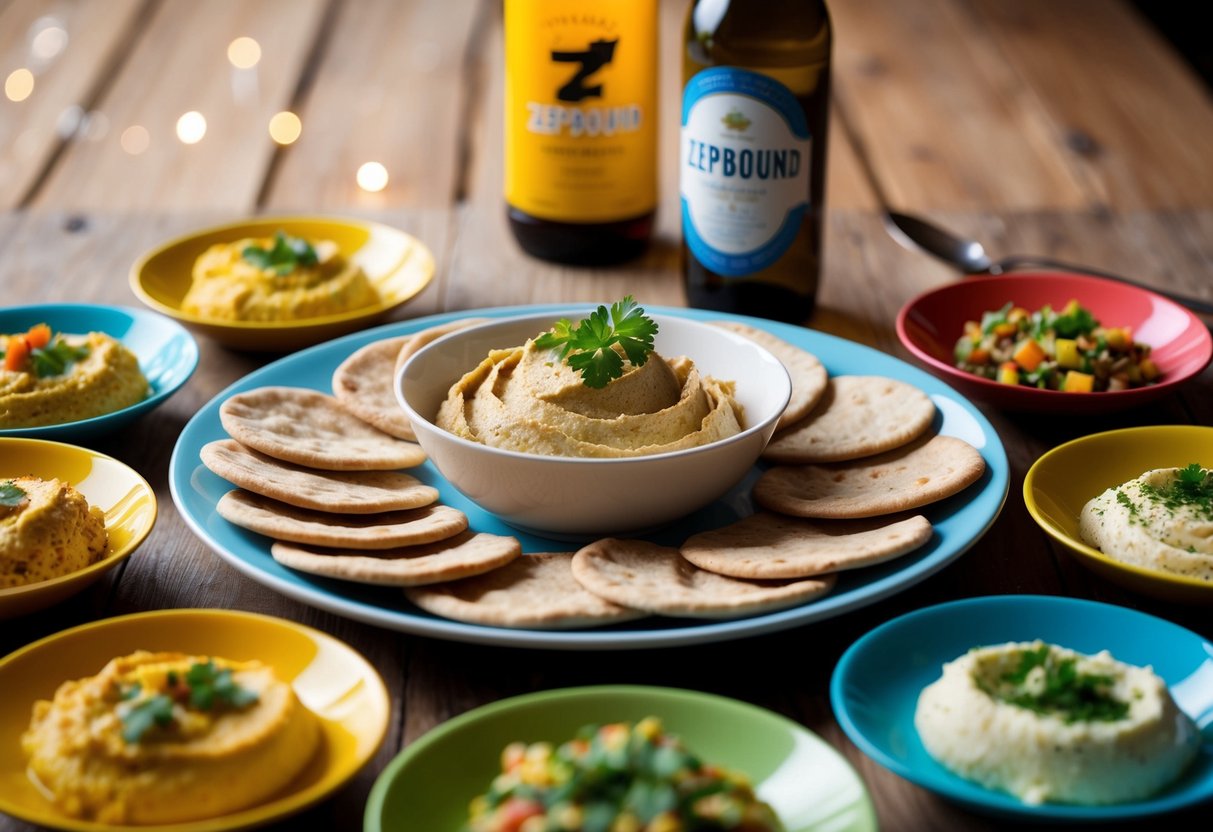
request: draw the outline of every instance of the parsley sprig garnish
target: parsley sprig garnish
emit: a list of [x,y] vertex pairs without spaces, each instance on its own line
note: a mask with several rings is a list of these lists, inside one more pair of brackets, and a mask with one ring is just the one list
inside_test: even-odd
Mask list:
[[[994,698],[1038,713],[1058,716],[1067,723],[1082,721],[1116,721],[1126,717],[1129,705],[1113,697],[1109,691],[1115,681],[1110,675],[1085,673],[1078,670],[1076,658],[1056,658],[1048,644],[1035,649],[1022,652],[1015,668],[1002,674],[993,686],[979,677],[978,683],[982,690]],[[1028,677],[1038,667],[1043,669],[1044,686],[1040,694],[1023,689]]]
[[623,359],[613,347],[617,344],[631,363],[638,367],[644,364],[653,350],[655,334],[659,331],[657,323],[645,315],[642,307],[638,306],[632,296],[628,295],[621,301],[612,304],[609,311],[605,306],[600,306],[586,318],[574,326],[569,319],[561,319],[548,331],[535,340],[536,348],[557,350],[559,358],[567,363],[570,368],[579,372],[585,385],[592,388],[603,388],[611,381],[623,375]]
[[60,336],[45,347],[32,350],[30,354],[35,375],[40,378],[65,374],[72,364],[85,358],[89,353],[88,347],[82,346],[77,347],[69,344]]
[[1174,479],[1160,488],[1145,483],[1141,488],[1142,493],[1160,503],[1172,512],[1184,506],[1191,506],[1198,515],[1207,520],[1213,520],[1213,471],[1205,469],[1199,463],[1192,463],[1177,470]]
[[318,256],[313,246],[306,239],[291,237],[280,230],[275,233],[273,244],[268,248],[251,245],[245,247],[241,253],[242,258],[253,266],[263,270],[273,270],[280,276],[284,276],[301,267],[315,266],[319,261]]
[[[155,726],[164,727],[171,725],[174,719],[173,707],[176,701],[183,701],[196,710],[209,711],[219,707],[241,709],[258,701],[259,693],[236,684],[231,668],[217,668],[212,658],[203,663],[194,662],[186,672],[183,680],[176,672],[168,672],[166,679],[168,692],[155,694],[133,705],[122,714],[122,737],[128,743],[139,742],[147,732]],[[128,702],[139,698],[142,686],[137,683],[121,691],[121,699]]]
[[12,480],[4,482],[0,482],[0,507],[7,508],[13,508],[19,505],[27,496],[26,492],[15,484]]

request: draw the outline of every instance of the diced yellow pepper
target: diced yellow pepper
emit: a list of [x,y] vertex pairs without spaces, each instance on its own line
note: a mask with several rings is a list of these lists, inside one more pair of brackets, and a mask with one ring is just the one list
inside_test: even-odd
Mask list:
[[1132,344],[1128,330],[1125,328],[1108,328],[1105,333],[1105,339],[1108,346],[1111,350],[1122,351],[1127,350]]
[[1069,370],[1066,375],[1063,383],[1062,390],[1068,392],[1092,392],[1095,378],[1094,375],[1080,372],[1073,370]]
[[999,368],[997,379],[999,383],[1011,385],[1019,385],[1019,366],[1013,362],[1004,362]]
[[1076,340],[1071,339],[1057,338],[1055,341],[1058,365],[1063,368],[1070,369],[1077,369],[1081,367],[1082,357],[1078,349]]
[[1152,381],[1160,375],[1159,369],[1152,359],[1145,358],[1140,361],[1140,369],[1142,377],[1147,381]]
[[1015,362],[1026,371],[1031,372],[1035,370],[1047,356],[1043,349],[1035,340],[1028,338],[1020,344],[1013,355]]
[[1007,322],[995,325],[992,329],[992,332],[999,337],[1008,337],[1018,333],[1018,327],[1016,324]]

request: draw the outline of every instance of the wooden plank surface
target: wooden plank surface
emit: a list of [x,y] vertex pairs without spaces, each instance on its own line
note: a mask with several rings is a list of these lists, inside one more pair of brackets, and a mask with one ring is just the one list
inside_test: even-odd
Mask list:
[[[318,0],[94,2],[57,5],[73,16],[70,49],[39,91],[65,101],[93,89],[111,127],[105,140],[37,148],[50,167],[27,212],[0,213],[0,284],[13,302],[74,301],[135,305],[124,276],[136,256],[162,239],[255,210],[347,212],[395,224],[426,242],[438,257],[438,278],[394,319],[445,310],[538,302],[604,300],[632,292],[649,304],[681,304],[676,152],[683,0],[663,0],[661,7],[661,201],[656,239],[645,257],[620,269],[574,269],[543,263],[521,254],[506,228],[501,193],[502,54],[500,4],[460,0]],[[1014,5],[985,0],[847,0],[834,3],[836,110],[831,126],[826,257],[815,327],[910,359],[893,332],[892,318],[906,298],[956,277],[947,267],[898,247],[882,230],[877,194],[981,240],[995,253],[1048,252],[1213,299],[1212,147],[1202,141],[1213,107],[1174,57],[1122,2],[1026,0]],[[872,627],[904,612],[955,598],[1008,593],[1064,594],[1131,605],[1213,636],[1207,612],[1144,600],[1094,578],[1034,526],[1016,489],[1028,467],[1043,451],[1078,435],[1114,427],[1163,422],[1213,424],[1213,368],[1180,395],[1138,411],[1075,422],[1012,416],[983,407],[1005,442],[1013,488],[994,530],[955,563],[912,590],[826,624],[747,641],[676,650],[577,655],[460,645],[387,632],[319,612],[261,587],[223,564],[188,531],[167,494],[167,459],[186,420],[219,391],[268,359],[229,351],[203,339],[200,369],[184,390],[133,428],[94,444],[130,463],[154,484],[160,504],[159,523],[135,557],[79,600],[0,629],[0,653],[83,620],[148,609],[195,606],[256,610],[311,624],[352,643],[384,672],[395,705],[388,740],[370,766],[332,800],[272,829],[356,828],[371,782],[394,752],[452,716],[513,693],[591,683],[665,684],[718,692],[762,705],[804,723],[844,753],[867,780],[884,830],[993,830],[1006,825],[973,816],[882,770],[844,738],[825,696],[830,674],[842,650]],[[226,44],[239,34],[257,37],[263,49],[254,99],[226,61]],[[25,37],[4,22],[27,20],[47,7],[32,0],[0,0],[0,59]],[[301,115],[304,133],[296,145],[277,149],[265,133],[269,114],[288,107]],[[187,147],[173,138],[174,121],[187,108],[214,114],[203,142]],[[353,185],[353,168],[371,158],[386,164],[392,179],[385,192],[370,195]],[[153,141],[141,157],[121,151],[120,131],[134,122],[147,126]],[[16,146],[8,109],[0,110],[0,171]],[[0,209],[17,203],[22,187],[0,183]],[[0,832],[28,832],[32,827],[0,816]],[[1179,829],[1202,819],[1191,813],[1167,821]],[[26,109],[19,129],[49,119]],[[132,14],[125,36],[115,18]]]

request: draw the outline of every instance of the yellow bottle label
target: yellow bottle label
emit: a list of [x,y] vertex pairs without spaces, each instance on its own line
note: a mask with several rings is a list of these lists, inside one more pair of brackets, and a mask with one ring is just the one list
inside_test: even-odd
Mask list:
[[636,217],[656,209],[656,0],[505,0],[506,89],[505,94],[505,199],[513,207],[541,219],[580,223],[610,222]]

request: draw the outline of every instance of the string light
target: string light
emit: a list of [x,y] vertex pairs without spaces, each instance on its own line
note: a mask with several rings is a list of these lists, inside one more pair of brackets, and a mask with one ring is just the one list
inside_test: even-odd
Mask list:
[[150,135],[146,128],[140,125],[132,125],[124,130],[120,137],[120,144],[123,150],[130,155],[137,156],[146,151],[150,144]]
[[276,114],[270,119],[268,128],[271,138],[280,145],[289,145],[296,141],[301,134],[302,128],[301,120],[294,112],[284,111]]
[[259,43],[251,37],[242,36],[235,39],[228,46],[227,54],[230,64],[239,69],[249,69],[257,65],[260,60],[262,53]]
[[356,176],[358,186],[365,191],[373,193],[382,191],[387,185],[389,178],[386,168],[378,162],[371,161],[363,164],[359,167]]
[[5,94],[8,99],[15,102],[23,101],[32,94],[35,82],[34,76],[31,70],[23,67],[12,71],[7,77],[5,83]]
[[176,126],[176,133],[179,140],[183,143],[189,145],[196,144],[205,136],[207,129],[207,123],[205,118],[199,111],[190,111],[183,114],[178,120]]

